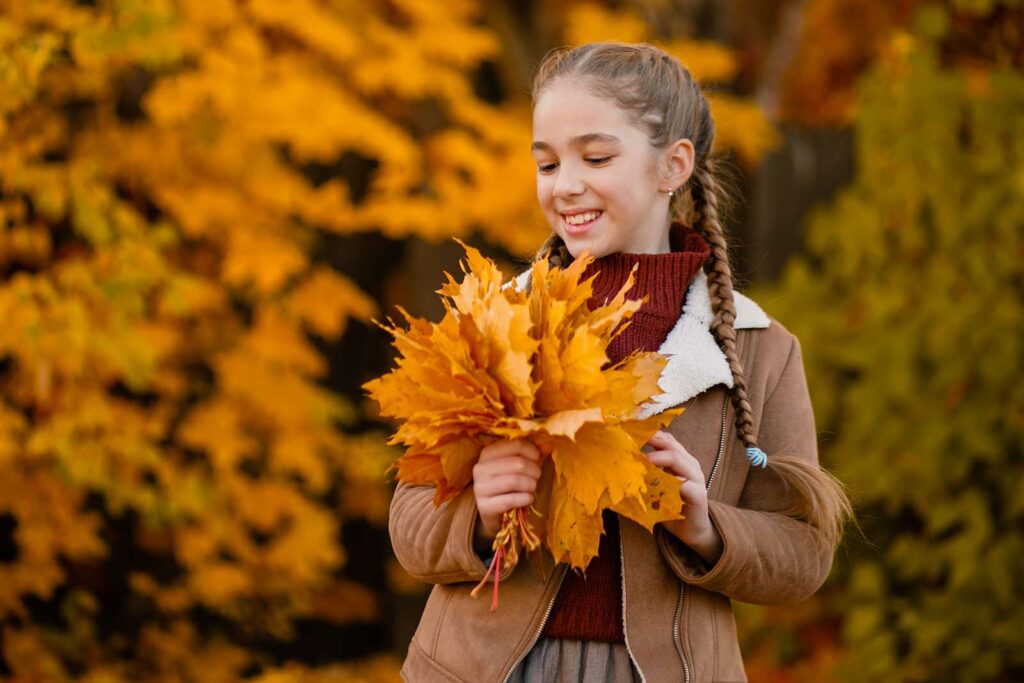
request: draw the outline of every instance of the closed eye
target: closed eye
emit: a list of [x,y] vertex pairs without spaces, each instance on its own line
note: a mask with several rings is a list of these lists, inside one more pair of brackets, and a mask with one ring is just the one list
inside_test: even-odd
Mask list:
[[[602,164],[608,161],[613,157],[610,156],[596,158],[590,157],[584,158],[588,163],[595,164]],[[557,164],[547,164],[538,166],[538,171],[546,174],[551,172],[556,168]]]

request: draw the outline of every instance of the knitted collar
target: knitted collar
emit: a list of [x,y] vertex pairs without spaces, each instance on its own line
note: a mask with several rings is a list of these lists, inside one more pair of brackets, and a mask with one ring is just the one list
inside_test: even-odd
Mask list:
[[627,299],[648,298],[638,314],[663,319],[666,326],[675,321],[679,314],[688,286],[710,255],[709,245],[696,230],[677,221],[672,221],[669,231],[670,251],[663,253],[639,253],[615,252],[596,259],[590,263],[581,275],[581,281],[595,275],[592,285],[591,309],[614,297],[627,280],[634,266],[636,266],[634,286],[626,293]]
[[[706,273],[699,271],[693,279],[688,289],[680,316],[658,351],[669,358],[658,381],[663,393],[655,396],[640,409],[639,417],[644,418],[681,404],[718,383],[733,388],[733,377],[726,358],[709,327],[714,317],[711,306]],[[758,304],[734,289],[735,314],[734,329],[768,328],[771,320]],[[533,269],[526,269],[504,286],[514,285],[517,291],[523,291],[530,279]]]

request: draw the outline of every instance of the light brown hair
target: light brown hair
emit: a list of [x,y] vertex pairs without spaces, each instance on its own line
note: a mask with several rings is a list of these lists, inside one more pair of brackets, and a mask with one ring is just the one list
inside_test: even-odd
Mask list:
[[[592,42],[573,48],[555,48],[545,56],[538,68],[531,91],[534,105],[546,87],[559,80],[572,79],[597,97],[616,103],[647,136],[653,150],[662,150],[677,139],[688,138],[695,147],[695,167],[683,193],[679,187],[670,201],[670,217],[696,229],[710,246],[710,256],[705,265],[713,314],[711,329],[728,362],[734,381],[731,393],[737,434],[746,447],[757,447],[744,373],[737,350],[734,322],[736,315],[727,240],[720,220],[720,203],[725,191],[716,176],[716,159],[713,154],[715,130],[707,99],[687,68],[674,56],[648,43]],[[783,511],[812,523],[833,543],[838,545],[846,518],[853,518],[852,507],[841,482],[821,467],[803,457],[770,452],[767,467],[778,475],[786,487],[798,494]],[[565,267],[574,259],[562,239],[554,232],[535,254],[533,261],[546,259],[554,266]]]

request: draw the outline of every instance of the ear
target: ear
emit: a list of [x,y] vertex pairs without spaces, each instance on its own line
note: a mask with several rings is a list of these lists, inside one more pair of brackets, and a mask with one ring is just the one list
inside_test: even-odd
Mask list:
[[659,181],[663,184],[661,190],[676,190],[682,187],[693,173],[695,160],[695,149],[692,141],[686,138],[681,138],[668,146],[662,155],[662,176]]

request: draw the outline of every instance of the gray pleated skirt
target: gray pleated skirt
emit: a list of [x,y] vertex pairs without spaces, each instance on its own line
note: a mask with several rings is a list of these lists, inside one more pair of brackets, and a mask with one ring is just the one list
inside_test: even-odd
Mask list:
[[612,643],[586,640],[556,639],[541,637],[522,661],[513,671],[508,683],[639,683],[641,679],[639,673],[633,665],[628,651],[624,643]]

